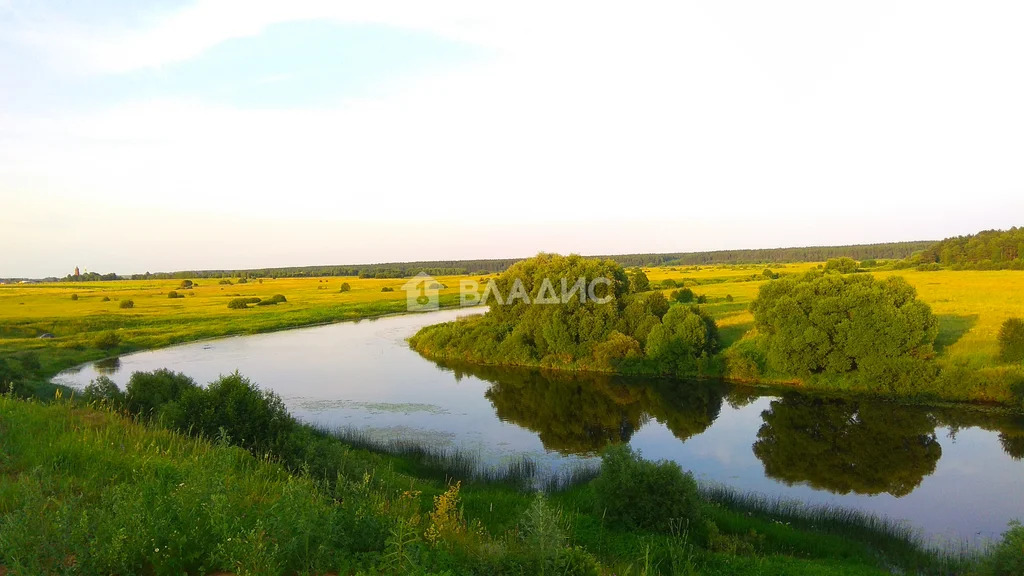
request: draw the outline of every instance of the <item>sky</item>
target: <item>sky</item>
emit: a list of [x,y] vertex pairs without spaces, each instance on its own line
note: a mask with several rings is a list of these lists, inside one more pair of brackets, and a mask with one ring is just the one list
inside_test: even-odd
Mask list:
[[1016,1],[708,2],[557,2],[249,0],[176,2],[0,0],[0,277],[64,276],[75,268],[108,273],[530,256],[540,251],[589,254],[668,252],[935,239],[1024,223],[1024,4]]

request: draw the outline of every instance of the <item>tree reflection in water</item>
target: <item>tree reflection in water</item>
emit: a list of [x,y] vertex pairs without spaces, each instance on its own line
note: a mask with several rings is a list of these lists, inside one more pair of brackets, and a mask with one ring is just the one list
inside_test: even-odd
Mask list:
[[767,475],[791,485],[801,483],[836,493],[880,494],[888,493],[898,497],[907,495],[919,485],[924,477],[933,473],[942,451],[935,434],[936,420],[928,411],[899,405],[851,400],[799,396],[790,394],[771,402],[771,407],[762,413],[763,421],[752,450],[763,463]]
[[606,374],[559,372],[516,368],[439,363],[440,367],[454,371],[457,379],[469,375],[491,384],[486,394],[500,419],[536,432],[545,448],[565,454],[593,455],[609,444],[626,443],[652,418],[666,426],[681,442],[707,430],[720,414],[723,403],[739,411],[763,395],[774,396],[769,409],[760,413],[763,421],[752,448],[768,476],[790,485],[803,484],[836,493],[905,496],[918,487],[925,477],[933,473],[943,452],[936,435],[936,427],[948,427],[952,435],[960,429],[976,427],[998,433],[1002,447],[1012,458],[1024,457],[1024,421],[1019,417],[968,408],[922,408],[864,399],[830,398],[788,393],[779,398],[776,392],[711,382],[639,379]]
[[725,389],[721,384],[692,381],[641,381],[601,373],[572,373],[484,366],[449,365],[458,378],[469,375],[491,383],[485,394],[494,407],[499,419],[530,429],[537,433],[545,448],[565,454],[594,454],[608,445],[628,442],[634,433],[652,418],[664,424],[681,441],[706,430],[719,414]]

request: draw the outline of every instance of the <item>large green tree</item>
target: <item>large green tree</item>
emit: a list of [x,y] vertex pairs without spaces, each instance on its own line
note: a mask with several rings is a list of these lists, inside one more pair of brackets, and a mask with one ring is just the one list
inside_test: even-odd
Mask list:
[[800,278],[785,278],[764,284],[751,308],[770,369],[782,374],[804,376],[818,374],[833,375],[860,371],[865,378],[879,386],[898,386],[924,375],[929,368],[922,363],[933,355],[933,343],[938,331],[938,324],[928,305],[917,299],[915,288],[898,276],[879,281],[867,274],[839,275],[812,272]]

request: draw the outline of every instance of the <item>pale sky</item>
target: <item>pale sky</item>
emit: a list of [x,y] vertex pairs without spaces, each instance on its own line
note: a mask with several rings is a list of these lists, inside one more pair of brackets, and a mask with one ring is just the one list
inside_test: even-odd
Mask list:
[[85,2],[0,0],[0,277],[66,275],[77,265],[92,271],[127,274],[147,271],[528,256],[542,250],[588,254],[685,251],[932,239],[1024,224],[1024,8],[1020,1],[673,2],[301,1]]

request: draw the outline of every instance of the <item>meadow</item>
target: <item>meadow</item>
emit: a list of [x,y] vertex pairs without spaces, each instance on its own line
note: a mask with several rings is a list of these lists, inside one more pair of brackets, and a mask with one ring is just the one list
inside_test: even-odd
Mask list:
[[[24,375],[39,383],[61,370],[80,363],[137,350],[157,348],[183,342],[223,336],[253,333],[406,312],[405,279],[363,279],[351,277],[318,278],[230,279],[230,285],[218,279],[197,279],[192,287],[182,288],[182,280],[152,280],[14,285],[0,285],[0,357],[30,357],[23,364]],[[942,368],[955,368],[958,379],[969,373],[991,381],[1005,382],[1008,375],[1024,376],[1024,368],[999,363],[997,333],[1006,318],[1024,316],[1024,271],[919,271],[910,269],[872,271],[876,277],[901,276],[917,289],[920,298],[930,306],[940,322],[935,354]],[[775,265],[663,266],[644,269],[653,287],[662,289],[667,297],[675,287],[662,287],[665,282],[688,287],[707,300],[703,307],[715,318],[725,349],[751,335],[754,319],[748,308],[767,279],[765,269],[779,275],[798,274],[821,266],[820,262]],[[987,386],[983,383],[967,387],[962,400],[1003,402],[1009,399],[1006,385]],[[441,306],[457,306],[459,280],[483,280],[475,276],[439,276]],[[288,301],[271,306],[253,306],[240,310],[228,309],[228,303],[237,298],[267,298],[280,293]],[[100,343],[102,337],[116,334],[116,345]],[[120,308],[124,300],[133,301],[133,308]],[[53,334],[53,339],[37,338],[44,333]],[[179,298],[167,297],[173,290]],[[351,289],[341,292],[342,283]]]
[[[216,279],[195,280],[192,287],[182,287],[182,280],[133,280],[96,282],[0,285],[0,357],[30,356],[27,377],[39,382],[66,368],[85,362],[132,351],[158,348],[184,342],[224,336],[256,333],[406,312],[406,295],[402,288],[407,279],[362,279],[350,277],[306,278],[252,279],[240,284],[238,278],[230,279],[231,285]],[[250,306],[245,309],[228,309],[228,303],[239,298],[269,298],[276,294],[282,294],[287,301],[270,306]],[[458,277],[439,277],[438,282],[445,286],[439,293],[442,307],[458,303]],[[112,333],[116,335],[116,345],[102,344],[99,339]],[[127,300],[132,302],[130,309],[121,307]],[[350,289],[341,292],[342,284],[347,284]],[[44,334],[52,334],[53,338],[38,338]],[[178,298],[168,297],[174,291]]]

